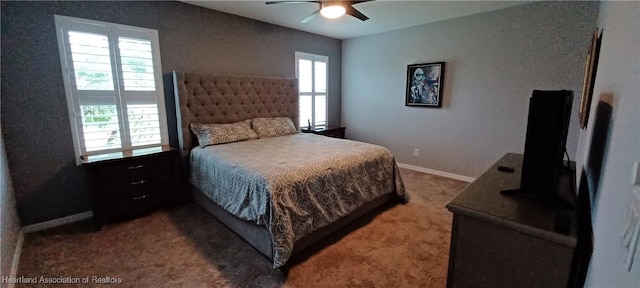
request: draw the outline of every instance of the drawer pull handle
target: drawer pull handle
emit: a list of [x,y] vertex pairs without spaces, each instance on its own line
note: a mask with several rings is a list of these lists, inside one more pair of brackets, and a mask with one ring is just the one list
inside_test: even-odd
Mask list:
[[144,164],[139,164],[141,165],[131,166],[127,168],[130,170],[137,169],[145,167],[144,166]]
[[144,196],[134,197],[133,200],[141,200],[147,198],[147,195],[142,195]]
[[146,180],[139,180],[141,181],[131,182],[131,185],[138,185],[142,184],[146,182]]

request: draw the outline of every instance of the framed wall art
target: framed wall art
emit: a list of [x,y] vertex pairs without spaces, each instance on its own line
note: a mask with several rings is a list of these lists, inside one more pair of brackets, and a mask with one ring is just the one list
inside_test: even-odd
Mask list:
[[407,70],[406,96],[405,105],[408,106],[431,107],[442,107],[442,93],[445,62],[436,62],[432,63],[416,64],[408,65]]
[[581,129],[586,129],[588,121],[594,85],[597,68],[602,35],[602,34],[597,27],[593,34],[587,53],[585,67],[582,89],[581,101],[579,108],[579,119]]

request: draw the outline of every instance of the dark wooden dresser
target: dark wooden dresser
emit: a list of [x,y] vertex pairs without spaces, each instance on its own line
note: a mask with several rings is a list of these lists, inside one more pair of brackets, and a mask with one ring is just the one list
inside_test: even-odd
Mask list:
[[302,132],[307,133],[311,133],[335,138],[339,138],[344,139],[345,137],[345,133],[346,127],[330,126],[321,126],[311,130],[302,130]]
[[83,157],[82,162],[88,175],[93,204],[93,214],[96,230],[100,230],[103,224],[108,221],[128,219],[142,215],[167,204],[179,201],[181,197],[179,190],[180,177],[179,170],[179,157],[177,149],[166,146],[159,147],[129,150],[121,152]]
[[[502,195],[500,191],[519,188],[523,156],[520,154],[508,153],[455,197],[446,207],[453,213],[453,222],[449,260],[447,287],[520,287],[567,287],[570,282],[572,261],[577,241],[577,219],[574,209],[559,206],[542,200]],[[570,202],[574,201],[572,185],[576,181],[572,172],[561,177],[558,194]],[[505,166],[515,168],[513,172],[498,171],[498,166]],[[559,230],[558,219],[564,219],[565,227]]]

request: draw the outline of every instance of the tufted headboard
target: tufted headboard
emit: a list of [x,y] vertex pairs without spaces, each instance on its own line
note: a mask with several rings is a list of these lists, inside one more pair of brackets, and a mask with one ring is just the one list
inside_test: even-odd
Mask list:
[[180,149],[183,157],[188,157],[190,149],[197,145],[197,139],[192,133],[189,127],[190,123],[222,124],[235,122],[258,117],[290,117],[295,125],[298,126],[298,81],[294,78],[284,78],[249,76],[229,76],[206,74],[178,71],[173,71],[178,136]]

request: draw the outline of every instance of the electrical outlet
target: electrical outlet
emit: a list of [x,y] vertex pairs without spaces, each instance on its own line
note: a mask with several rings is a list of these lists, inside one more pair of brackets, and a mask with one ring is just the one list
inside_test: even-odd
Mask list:
[[419,156],[419,149],[415,148],[417,149],[414,149],[414,156],[417,156],[415,157]]

